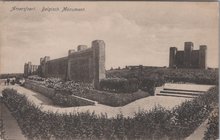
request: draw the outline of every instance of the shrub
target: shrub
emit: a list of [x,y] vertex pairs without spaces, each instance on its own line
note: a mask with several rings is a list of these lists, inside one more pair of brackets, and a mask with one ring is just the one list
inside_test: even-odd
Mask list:
[[155,79],[145,78],[141,80],[140,87],[141,89],[148,92],[149,93],[151,94],[149,95],[154,95],[155,89],[157,87],[159,87],[165,84],[165,81],[162,79]]
[[213,104],[215,104],[219,101],[214,98],[218,98],[218,87],[213,87],[215,88],[212,88],[206,93],[205,94],[193,99],[193,100],[188,101],[184,102],[180,105],[174,108],[171,113],[173,117],[172,117],[170,125],[170,137],[174,137],[174,139],[176,139],[180,137],[184,137],[183,138],[188,136],[208,117],[210,113],[213,109],[214,108]]
[[5,131],[3,123],[3,119],[0,119],[0,138],[5,139]]
[[103,90],[114,92],[123,93],[129,93],[134,92],[138,90],[138,83],[137,79],[132,79],[116,78],[113,78],[109,79],[102,79],[100,82],[100,89]]
[[119,106],[123,106],[136,100],[142,98],[149,96],[149,94],[147,92],[139,91],[132,93],[122,93],[124,94],[116,93],[111,93],[104,91],[90,90],[88,90],[82,93],[76,92],[73,93],[73,95],[74,95],[86,98],[92,100],[97,101],[99,103],[107,105],[116,107]]
[[70,107],[79,106],[94,105],[94,102],[93,102],[79,98],[76,97],[71,95],[64,95],[61,93],[57,94],[55,94],[52,98],[53,103],[57,105],[59,105],[65,107]]
[[219,137],[219,109],[217,106],[214,111],[211,115],[209,119],[208,120],[208,124],[206,132],[205,130],[204,140],[217,140]]

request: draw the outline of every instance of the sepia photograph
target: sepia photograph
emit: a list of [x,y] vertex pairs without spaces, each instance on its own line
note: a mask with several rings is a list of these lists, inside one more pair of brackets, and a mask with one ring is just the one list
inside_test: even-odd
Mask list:
[[219,2],[155,1],[29,1],[12,1],[0,1],[0,130],[0,140],[215,140],[219,139],[219,11]]

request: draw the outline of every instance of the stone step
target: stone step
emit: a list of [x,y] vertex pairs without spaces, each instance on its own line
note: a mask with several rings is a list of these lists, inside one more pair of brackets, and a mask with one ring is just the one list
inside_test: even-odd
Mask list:
[[166,83],[163,87],[163,88],[167,89],[165,88],[170,89],[185,90],[200,91],[204,91],[202,92],[209,91],[207,90],[214,86],[215,85],[207,85],[193,84],[186,84],[188,83],[184,84],[170,83]]
[[194,92],[205,93],[205,91],[196,90],[182,89],[177,89],[167,88],[163,88],[163,90],[175,91],[179,91],[177,92],[181,91]]
[[193,95],[189,95],[179,94],[175,94],[165,93],[167,94],[163,93],[158,93],[157,96],[165,96],[178,97],[190,98],[194,98],[198,96]]
[[193,95],[198,96],[205,93],[203,92],[195,92],[183,91],[179,91],[175,90],[177,91],[169,90],[161,90],[160,93],[168,94],[166,93],[171,94],[185,95]]

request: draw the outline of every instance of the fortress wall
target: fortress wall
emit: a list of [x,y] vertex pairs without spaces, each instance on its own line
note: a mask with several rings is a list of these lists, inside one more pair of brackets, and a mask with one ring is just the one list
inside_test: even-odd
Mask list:
[[[95,88],[99,88],[99,84],[100,80],[105,78],[105,45],[104,41],[100,40],[96,40],[92,42],[92,47],[88,49],[86,45],[79,45],[77,51],[73,50],[69,50],[68,52],[68,56],[52,60],[51,61],[49,56],[47,56],[40,58],[40,66],[33,66],[33,70],[37,69],[39,71],[37,71],[39,76],[47,78],[51,77],[60,78],[64,80],[70,80],[78,82],[94,83],[93,84]],[[24,74],[28,76],[29,75],[30,75],[28,70],[30,69],[29,66],[32,63],[25,63],[24,68]]]
[[61,58],[52,60],[46,62],[45,67],[45,74],[44,72],[45,77],[51,77],[60,78],[65,80],[66,79],[67,67],[67,59],[68,61],[67,57],[65,57]]
[[68,80],[73,80],[79,82],[92,82],[93,78],[94,78],[93,73],[93,51],[90,47],[89,49],[84,50],[73,53],[69,55],[68,60],[68,70],[67,72]]
[[95,88],[99,88],[99,84],[100,80],[105,78],[105,45],[104,41],[100,40],[96,40],[92,42],[92,46],[91,48],[83,47],[83,49],[77,49],[80,51],[73,53],[71,53],[68,57],[68,62],[67,79],[69,80],[73,80],[78,82],[82,82],[93,83]]

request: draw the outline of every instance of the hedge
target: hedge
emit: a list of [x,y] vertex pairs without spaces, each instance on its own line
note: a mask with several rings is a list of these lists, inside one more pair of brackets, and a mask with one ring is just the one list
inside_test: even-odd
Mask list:
[[165,84],[165,83],[164,79],[158,79],[146,78],[142,78],[139,86],[141,90],[142,89],[143,91],[147,91],[147,92],[151,94],[149,95],[154,95],[155,89],[157,87],[159,87]]
[[76,96],[61,94],[63,93],[58,93],[56,94],[51,98],[54,104],[59,105],[65,107],[70,107],[81,106],[94,105],[95,103],[90,101],[75,97]]
[[135,78],[139,80],[140,81],[143,79],[147,78],[158,79],[163,79],[167,82],[187,82],[201,84],[218,85],[219,81],[218,82],[219,76],[218,69],[214,70],[206,69],[174,69],[158,67],[144,67],[141,69],[136,69],[132,70],[127,69],[107,71],[106,76],[108,78],[116,77],[121,78],[127,78],[125,79],[131,78]]
[[[4,123],[2,118],[0,118],[0,138],[2,138],[3,140],[7,138],[5,137],[5,126],[4,126]],[[2,97],[0,97],[0,109],[1,109],[3,102],[2,102]],[[2,111],[2,110],[1,110]],[[2,113],[2,112],[1,112]]]
[[106,91],[90,90],[85,90],[85,91],[81,93],[79,92],[73,92],[73,96],[74,95],[86,98],[92,100],[96,101],[101,104],[112,106],[114,107],[123,106],[132,102],[139,99],[150,96],[147,92],[141,91],[139,91],[131,93],[126,93],[120,94],[122,93],[111,93]]
[[3,92],[3,100],[17,120],[24,134],[31,139],[48,139],[50,138],[61,139],[126,139],[130,140],[137,139],[183,139],[191,134],[207,117],[213,108],[213,102],[217,102],[216,97],[217,99],[218,93],[217,86],[208,91],[208,93],[201,96],[190,101],[183,103],[172,110],[167,110],[162,107],[158,106],[146,112],[140,112],[136,114],[133,118],[126,118],[119,114],[116,118],[107,118],[107,115],[102,115],[98,116],[93,113],[86,112],[86,113],[65,114],[61,114],[49,112],[42,112],[39,107],[32,104],[27,100],[25,96],[21,95],[14,90],[10,89],[5,89]]
[[205,130],[204,140],[217,140],[219,137],[219,109],[217,106],[214,111],[211,115],[209,119],[208,120],[208,124],[206,132]]
[[112,92],[123,93],[129,93],[134,92],[138,90],[138,80],[133,78],[133,79],[117,78],[113,78],[109,79],[102,79],[100,82],[100,89],[103,90]]

